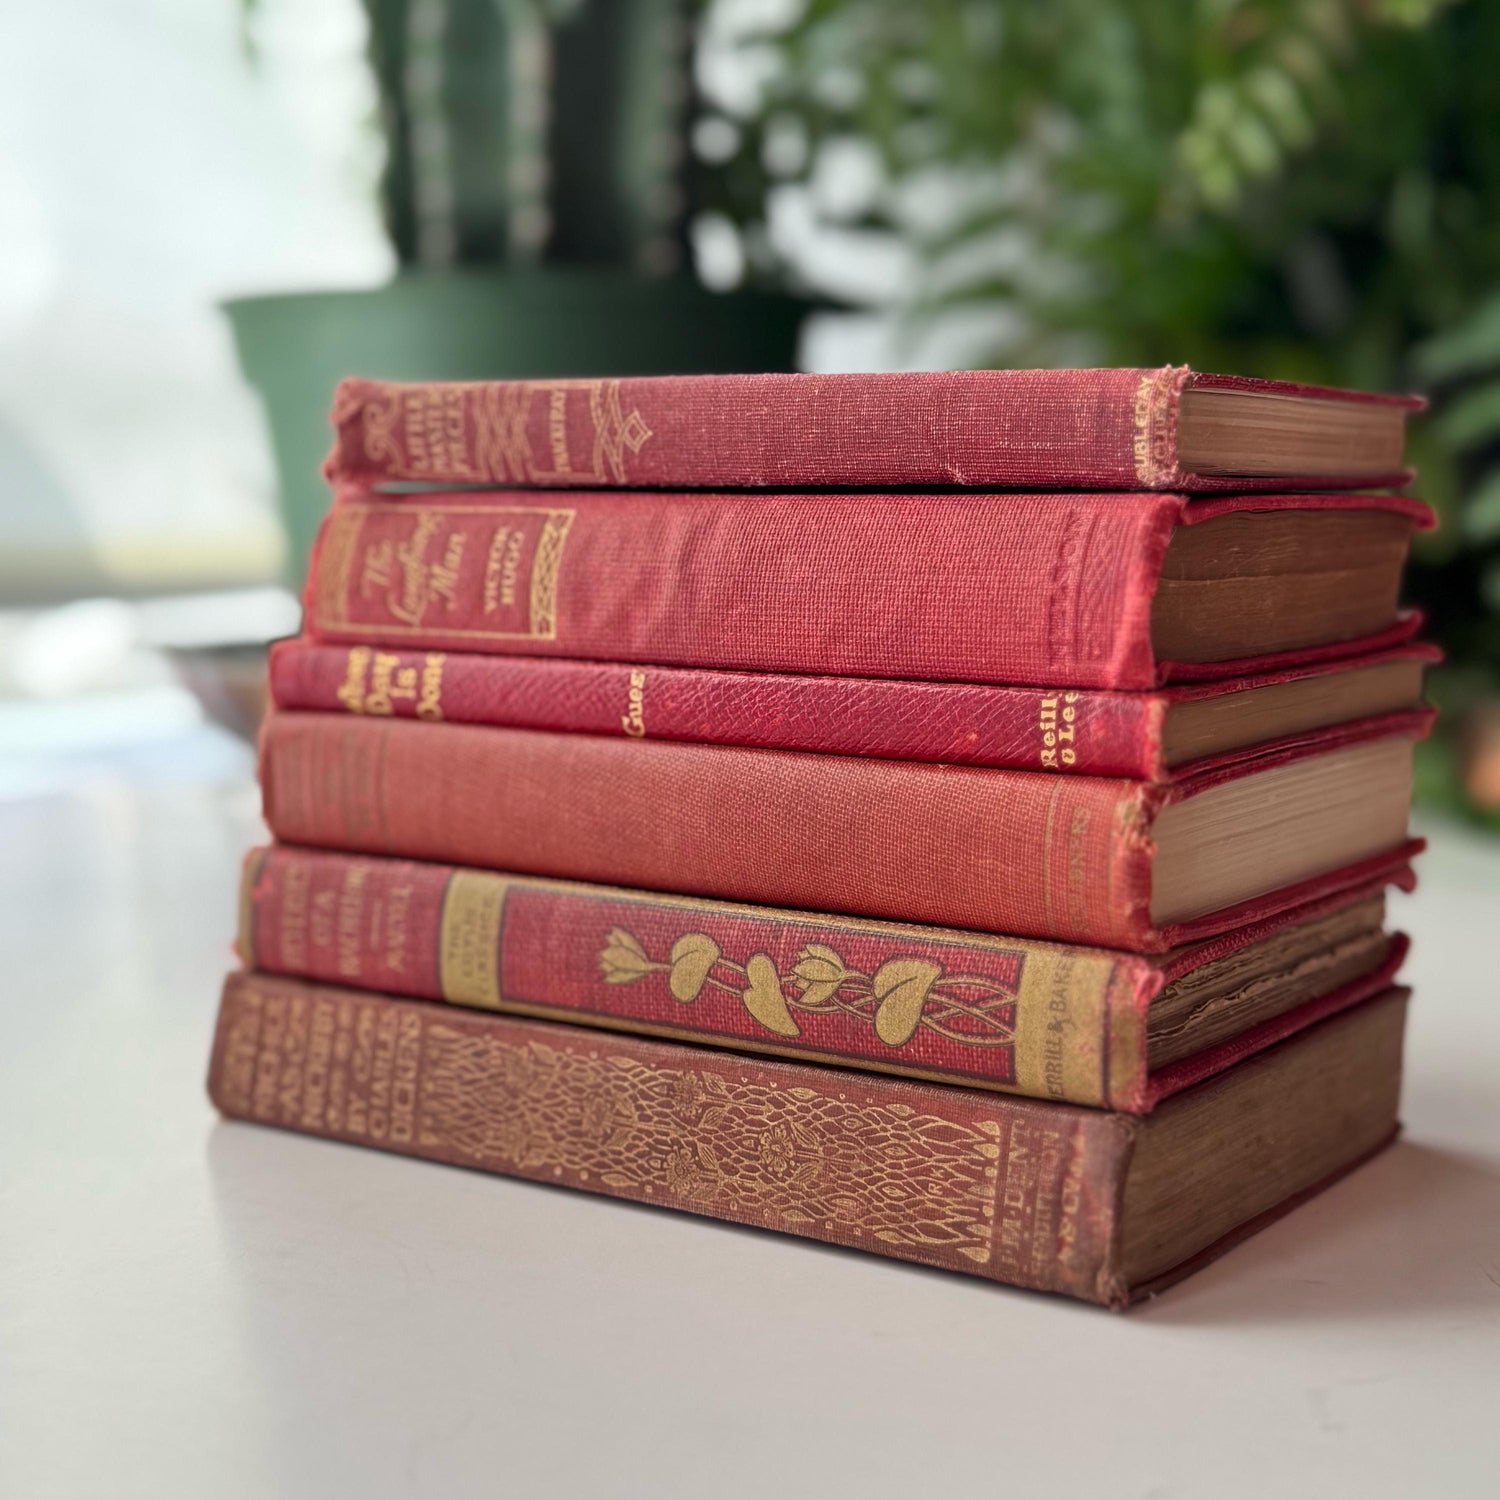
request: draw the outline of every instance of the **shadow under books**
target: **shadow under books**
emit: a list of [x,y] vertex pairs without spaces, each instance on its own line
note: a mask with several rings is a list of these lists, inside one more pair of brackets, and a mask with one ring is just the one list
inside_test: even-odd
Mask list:
[[1341,1182],[1132,1315],[1171,1327],[1413,1319],[1500,1306],[1500,1163],[1403,1137],[1385,1152]]

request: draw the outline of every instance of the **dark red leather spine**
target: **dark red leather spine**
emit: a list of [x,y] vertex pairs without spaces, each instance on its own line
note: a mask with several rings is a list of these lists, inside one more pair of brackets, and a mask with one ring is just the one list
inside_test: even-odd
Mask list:
[[225,984],[209,1071],[209,1095],[223,1114],[410,1155],[745,1223],[1018,1285],[1119,1305],[1129,1297],[1117,1270],[1115,1230],[1124,1172],[1138,1124],[1133,1117],[967,1089],[786,1062],[249,974],[231,976]]
[[[1117,1307],[1185,1276],[1358,1164],[1391,1139],[1392,1129],[1338,1143],[1330,1110],[1317,1122],[1325,1153],[1280,1203],[1269,1203],[1181,1262],[1140,1285],[1126,1279],[1122,1217],[1132,1153],[1148,1123],[1132,1116],[960,1087],[910,1081],[357,992],[253,973],[229,976],[223,992],[207,1078],[210,1098],[223,1115],[420,1158],[704,1215]],[[1315,1090],[1337,1052],[1357,1031],[1380,1039],[1390,1063],[1379,1083],[1394,1110],[1406,992],[1395,988],[1283,1044],[1295,1087]],[[1240,1151],[1283,1150],[1272,1129]]]

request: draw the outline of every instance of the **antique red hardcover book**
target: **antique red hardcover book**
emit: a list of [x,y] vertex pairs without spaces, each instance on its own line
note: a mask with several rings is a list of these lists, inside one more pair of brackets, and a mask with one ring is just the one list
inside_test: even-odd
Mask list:
[[[1405,954],[1405,939],[1383,931],[1383,880],[1153,960],[1106,950],[732,904],[409,861],[279,846],[250,853],[244,875],[238,953],[247,967],[328,983],[983,1087],[1138,1113],[1318,1020],[1389,987]],[[1402,867],[1389,878],[1410,889],[1411,871]]]
[[1238,759],[1304,744],[1349,725],[1366,728],[1420,704],[1423,667],[1441,656],[1433,646],[1409,643],[1373,653],[1273,672],[1138,692],[762,673],[325,644],[303,638],[275,643],[269,657],[273,703],[286,708],[933,762],[1128,777],[1165,782]]
[[1376,395],[1166,368],[1155,369],[1006,370],[836,375],[780,374],[403,384],[357,379],[341,382],[334,399],[335,444],[326,465],[330,478],[376,484],[709,488],[944,486],[1156,489],[1335,488],[1402,484],[1410,477],[1402,462],[1403,418],[1423,404],[1418,397]]
[[1427,730],[1427,714],[1411,714],[1400,729],[1238,763],[1165,786],[1129,780],[891,761],[334,714],[275,712],[262,731],[261,776],[266,821],[284,842],[975,930],[1155,952],[1214,934],[1357,883],[1406,859],[1412,740]]
[[1145,689],[1171,678],[1242,676],[1370,649],[1400,633],[1398,585],[1413,529],[1430,524],[1430,512],[1416,501],[1393,496],[1295,495],[1217,497],[1190,502],[1177,494],[707,494],[606,491],[545,495],[480,491],[398,500],[345,491],[326,517],[310,562],[305,619],[308,635],[326,642],[703,667],[1086,688]]
[[641,1203],[674,1208],[1119,1307],[1184,1276],[1381,1149],[1395,1134],[1406,992],[1392,989],[1247,1060],[1141,1117],[792,1062],[249,974],[230,976],[224,988],[209,1069],[209,1096],[225,1116]]

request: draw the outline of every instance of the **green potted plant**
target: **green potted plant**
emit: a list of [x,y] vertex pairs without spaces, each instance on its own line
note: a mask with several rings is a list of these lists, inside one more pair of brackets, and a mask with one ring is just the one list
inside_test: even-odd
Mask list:
[[689,0],[363,0],[386,154],[380,189],[384,220],[400,265],[393,282],[381,289],[248,297],[227,303],[242,368],[266,405],[276,460],[290,571],[298,576],[327,497],[317,469],[329,442],[325,414],[335,380],[351,372],[392,379],[445,379],[791,369],[804,304],[771,291],[709,292],[687,269],[687,228],[695,186],[689,152],[691,11]]

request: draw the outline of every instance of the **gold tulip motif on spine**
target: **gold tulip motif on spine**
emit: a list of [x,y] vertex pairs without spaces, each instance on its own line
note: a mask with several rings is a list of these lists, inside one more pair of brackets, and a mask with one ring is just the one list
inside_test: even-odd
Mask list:
[[870,1025],[880,1041],[892,1048],[902,1047],[921,1029],[970,1046],[1007,1045],[1013,1041],[1012,1010],[1016,985],[969,973],[948,974],[941,965],[921,956],[900,956],[889,959],[869,973],[847,966],[836,950],[823,943],[808,943],[785,974],[766,952],[753,953],[741,964],[725,956],[717,942],[705,933],[691,932],[678,937],[665,959],[653,959],[636,936],[624,928],[612,928],[598,957],[605,983],[630,984],[651,975],[665,975],[669,993],[681,1004],[692,1004],[707,987],[735,995],[758,1026],[776,1035],[793,1039],[801,1034],[797,1014],[844,1014]]

